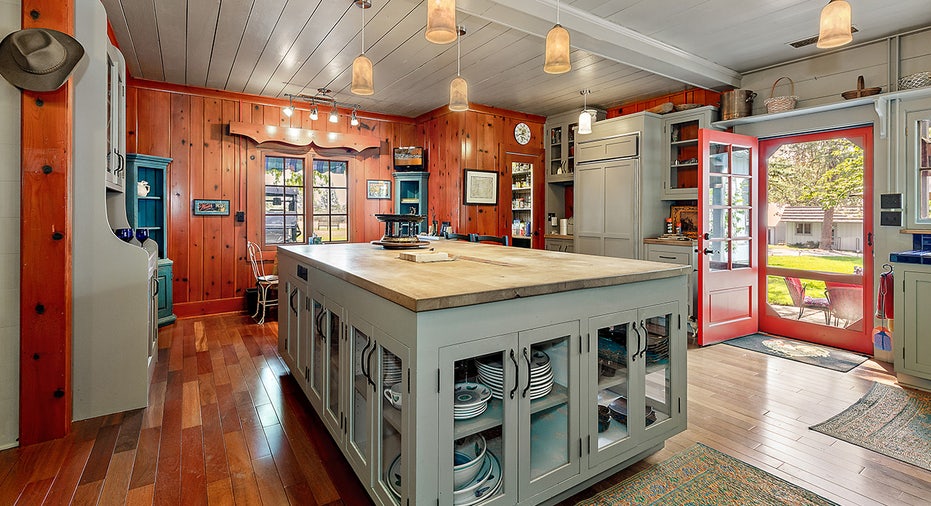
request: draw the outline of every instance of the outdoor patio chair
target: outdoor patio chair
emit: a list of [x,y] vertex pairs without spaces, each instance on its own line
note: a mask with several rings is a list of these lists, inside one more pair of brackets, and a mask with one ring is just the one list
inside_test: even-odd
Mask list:
[[842,284],[827,282],[826,294],[829,304],[830,315],[834,318],[834,325],[839,326],[840,321],[844,320],[844,328],[847,328],[863,319],[863,287],[858,285]]
[[830,311],[829,302],[827,298],[818,298],[805,295],[805,287],[799,278],[793,277],[784,277],[789,294],[795,306],[799,308],[798,320],[802,318],[805,309],[811,309],[823,311],[826,325],[830,325],[831,316]]

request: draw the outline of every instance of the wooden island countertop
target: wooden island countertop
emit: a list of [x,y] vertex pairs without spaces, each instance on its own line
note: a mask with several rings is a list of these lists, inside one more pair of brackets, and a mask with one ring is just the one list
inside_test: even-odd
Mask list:
[[[415,312],[443,309],[574,290],[603,287],[686,275],[692,267],[663,263],[473,243],[441,240],[432,242],[430,246],[437,252],[445,252],[455,260],[446,262],[418,263],[399,259],[399,251],[426,251],[430,250],[389,250],[367,243],[279,246],[279,253],[294,256],[302,262]],[[686,285],[683,276],[683,291]]]

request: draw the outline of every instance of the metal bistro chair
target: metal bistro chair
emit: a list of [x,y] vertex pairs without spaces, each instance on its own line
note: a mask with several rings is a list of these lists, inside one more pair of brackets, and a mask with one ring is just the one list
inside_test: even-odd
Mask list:
[[[261,316],[257,322],[259,324],[263,324],[266,315],[267,307],[278,307],[278,287],[279,281],[277,275],[267,275],[265,272],[261,249],[257,244],[251,241],[247,241],[247,246],[250,260],[258,291],[256,312],[251,317],[256,318],[261,312]],[[274,288],[275,296],[273,299],[269,299],[268,292]]]
[[812,297],[806,295],[804,286],[799,278],[793,277],[785,277],[784,279],[790,296],[795,306],[799,308],[798,320],[802,318],[805,309],[812,309],[824,312],[825,322],[826,325],[830,325],[831,316],[830,312],[829,303],[826,298]]
[[486,235],[474,234],[474,242],[491,242],[504,245],[505,246],[510,246],[510,239],[508,235],[498,236]]

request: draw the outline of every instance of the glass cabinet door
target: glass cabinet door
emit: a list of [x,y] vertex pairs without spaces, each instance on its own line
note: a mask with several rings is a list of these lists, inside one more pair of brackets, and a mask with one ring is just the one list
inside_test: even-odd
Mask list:
[[341,402],[341,350],[344,337],[343,309],[329,300],[324,299],[324,303],[327,346],[324,359],[324,372],[326,383],[324,401],[324,421],[337,441],[341,440],[345,421],[343,417]]
[[369,401],[374,391],[374,381],[370,375],[370,356],[374,353],[373,326],[363,320],[353,318],[350,325],[349,352],[352,380],[349,390],[349,401],[346,407],[347,427],[347,455],[348,459],[364,484],[368,486],[371,480],[370,456],[371,452],[371,411]]
[[375,329],[374,352],[366,355],[366,370],[374,381],[377,397],[372,398],[377,410],[375,418],[376,422],[376,450],[373,458],[375,466],[376,486],[376,493],[385,504],[403,504],[412,489],[410,484],[405,478],[413,468],[406,456],[410,443],[403,435],[408,433],[408,414],[406,410],[410,392],[409,377],[408,354],[407,348],[382,332]]
[[519,460],[520,472],[520,499],[524,500],[538,492],[578,474],[580,470],[581,447],[578,406],[579,392],[579,322],[573,321],[518,333],[520,368],[518,391],[520,410],[521,439]]
[[321,297],[315,293],[310,299],[311,327],[310,331],[311,346],[311,363],[309,394],[311,402],[317,409],[318,413],[323,411],[322,405],[324,382],[326,352],[328,348],[327,343],[327,330],[326,314]]
[[665,426],[674,423],[679,417],[680,408],[678,398],[675,394],[674,381],[678,380],[674,376],[676,369],[675,364],[682,354],[675,348],[678,343],[685,340],[676,337],[680,331],[678,327],[678,308],[675,302],[641,309],[638,326],[645,335],[644,347],[639,354],[638,360],[642,361],[644,369],[644,406],[643,424],[638,424],[638,428],[644,427],[648,433],[665,430]]
[[286,360],[285,360],[295,379],[302,384],[303,371],[298,362],[297,358],[299,355],[299,338],[301,330],[301,323],[299,306],[303,299],[300,287],[289,280],[284,283],[286,293],[288,298],[288,303],[286,315],[286,332],[281,333],[279,340],[279,351]]
[[518,430],[523,430],[516,420],[521,394],[517,375],[522,358],[518,354],[516,333],[445,347],[440,350],[439,437],[440,468],[439,473],[439,504],[515,504],[518,499],[517,465],[518,461]]
[[644,341],[643,333],[636,325],[637,311],[632,310],[589,319],[590,359],[590,391],[588,421],[590,438],[589,443],[590,465],[594,466],[632,447],[634,442],[631,437],[632,433],[628,417],[628,402],[634,389],[631,388],[632,371]]

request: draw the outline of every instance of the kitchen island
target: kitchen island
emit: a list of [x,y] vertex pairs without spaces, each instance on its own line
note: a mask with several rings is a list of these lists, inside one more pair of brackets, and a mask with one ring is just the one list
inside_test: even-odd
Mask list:
[[281,313],[278,350],[358,476],[377,504],[536,504],[552,502],[661,448],[664,440],[686,428],[685,328],[682,316],[687,306],[687,266],[451,241],[436,241],[430,246],[454,259],[446,262],[417,263],[399,259],[399,252],[367,244],[317,245],[279,247]]

